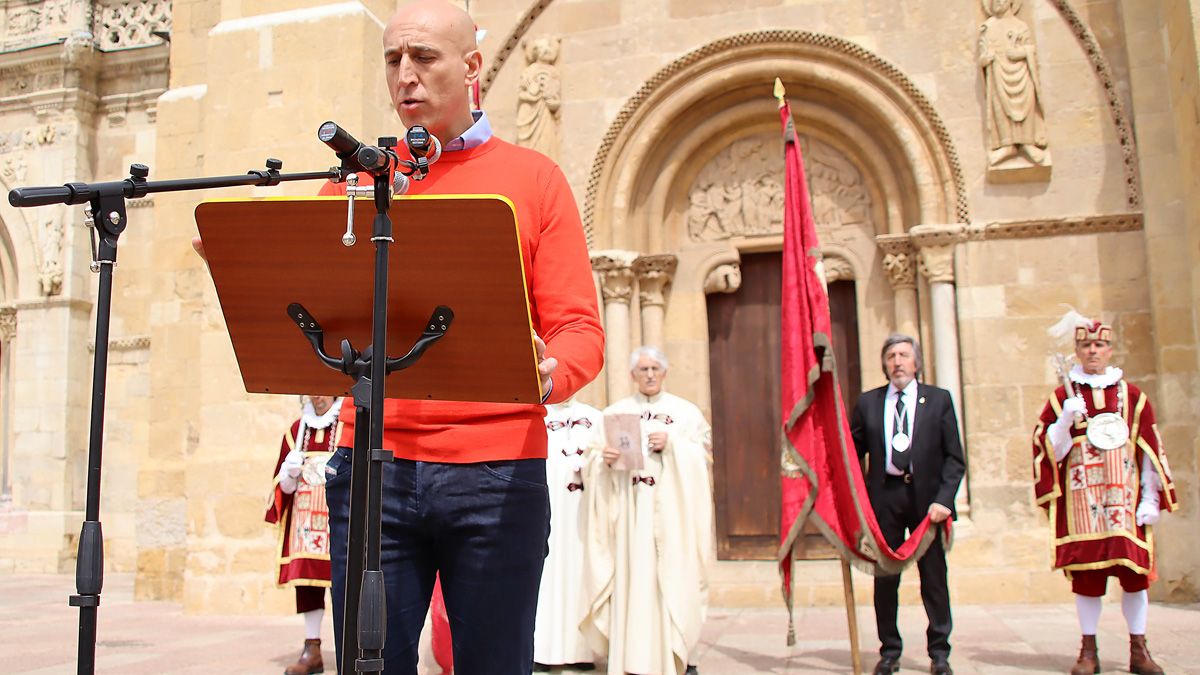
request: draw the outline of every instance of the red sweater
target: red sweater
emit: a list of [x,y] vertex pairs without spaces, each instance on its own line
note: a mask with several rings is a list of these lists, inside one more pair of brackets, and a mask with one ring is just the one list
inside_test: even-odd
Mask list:
[[[548,404],[564,401],[594,378],[602,367],[604,341],[584,232],[571,190],[558,165],[542,154],[493,138],[476,148],[442,154],[424,181],[413,183],[408,194],[500,194],[510,199],[515,206],[533,327],[547,344],[546,356],[559,359]],[[547,443],[543,405],[387,399],[384,410],[384,446],[400,458],[424,461],[458,463],[546,457]],[[338,445],[348,446],[353,444],[355,406],[344,404],[341,414],[343,429]],[[345,194],[344,183],[324,185],[322,195]],[[370,177],[363,176],[360,184],[370,184]]]

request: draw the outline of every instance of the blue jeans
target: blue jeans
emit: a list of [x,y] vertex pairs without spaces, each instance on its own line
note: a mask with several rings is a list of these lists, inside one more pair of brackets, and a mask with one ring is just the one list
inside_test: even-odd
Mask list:
[[[514,675],[532,672],[534,622],[543,563],[548,550],[549,506],[545,461],[534,459],[466,464],[450,464],[397,460],[383,464],[383,506],[381,532],[381,563],[386,588],[387,636],[384,654],[386,675],[416,675],[419,638],[431,598],[435,575],[439,572],[453,640],[454,668],[457,675]],[[345,603],[351,451],[343,446],[329,461],[331,476],[325,486],[330,515],[334,625],[339,655]]]

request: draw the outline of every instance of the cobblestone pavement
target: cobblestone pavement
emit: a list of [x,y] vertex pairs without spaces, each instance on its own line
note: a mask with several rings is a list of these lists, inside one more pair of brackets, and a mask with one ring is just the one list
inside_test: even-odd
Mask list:
[[[298,656],[302,633],[301,621],[295,616],[186,615],[178,603],[133,601],[131,575],[108,575],[102,597],[97,650],[97,672],[109,674],[176,673],[278,674]],[[713,608],[710,612],[697,661],[702,675],[848,673],[851,669],[845,614],[841,608],[798,609],[796,646],[786,647],[787,612],[780,609]],[[954,607],[953,666],[959,675],[1067,672],[1074,661],[1079,639],[1073,604],[1044,605],[966,605]],[[78,611],[66,604],[74,585],[72,575],[37,576],[0,576],[0,652],[5,658],[0,673],[59,674],[75,672]],[[1200,673],[1200,605],[1151,605],[1148,637],[1152,652],[1168,673]],[[1128,649],[1119,603],[1106,603],[1099,636],[1100,655],[1105,673],[1126,672]],[[901,607],[901,628],[909,647],[902,662],[906,674],[929,672],[923,648],[925,620],[921,606]],[[870,606],[858,607],[864,667],[870,669],[875,662],[873,616]],[[327,625],[325,659],[333,673],[331,628]]]

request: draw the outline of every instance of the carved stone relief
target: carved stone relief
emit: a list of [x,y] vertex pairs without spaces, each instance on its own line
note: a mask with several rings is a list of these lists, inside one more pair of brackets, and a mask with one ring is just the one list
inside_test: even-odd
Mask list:
[[[784,202],[784,170],[777,135],[765,134],[735,142],[716,156],[699,172],[689,192],[688,235],[694,241],[713,241],[742,236],[756,236],[782,233]],[[810,184],[814,215],[819,235],[823,241],[847,241],[845,228],[862,228],[873,234],[870,196],[861,173],[854,164],[839,151],[820,141],[801,136],[802,151]]]
[[1048,167],[1050,163],[1037,55],[1029,27],[1017,14],[1024,0],[982,0],[983,8],[988,17],[979,28],[978,59],[984,82],[990,169],[998,171],[1027,169],[1031,167]]
[[740,265],[736,263],[728,263],[716,266],[706,277],[703,286],[705,294],[720,293],[734,293],[740,288],[741,280]]
[[73,28],[79,29],[90,25],[92,2],[85,0],[48,0],[41,2],[5,3],[9,6],[6,22],[0,26],[0,51],[11,51],[54,42],[63,38]]
[[17,331],[17,317],[16,308],[11,306],[0,307],[0,342],[8,343],[14,339]]
[[553,158],[557,158],[560,146],[559,133],[562,97],[561,78],[556,64],[561,46],[561,38],[544,37],[524,42],[524,49],[527,65],[521,75],[518,97],[517,122],[518,129],[517,140],[518,144],[538,151]]
[[915,269],[913,257],[907,252],[885,254],[883,265],[893,289],[908,289],[915,288]]
[[27,164],[25,155],[15,155],[7,158],[0,161],[0,176],[4,177],[4,182],[11,186],[26,180]]
[[853,280],[855,277],[853,266],[844,258],[837,256],[826,256],[822,258],[823,272],[826,284],[831,284],[837,281],[846,280]]
[[98,10],[95,22],[95,31],[101,50],[108,51],[157,44],[162,41],[152,33],[158,31],[170,32],[172,25],[171,0],[141,0],[132,2],[105,2]]
[[44,218],[41,222],[39,236],[39,284],[42,295],[49,297],[60,294],[62,290],[63,274],[62,254],[63,250],[65,209],[60,209],[57,214]]
[[47,29],[55,24],[64,24],[68,18],[71,4],[71,0],[48,0],[44,2],[30,3],[22,7],[14,7],[9,12],[5,35],[6,41],[41,32],[47,32]]

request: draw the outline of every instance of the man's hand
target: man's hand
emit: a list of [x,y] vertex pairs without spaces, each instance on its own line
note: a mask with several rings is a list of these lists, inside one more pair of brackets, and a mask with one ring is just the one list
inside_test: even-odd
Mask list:
[[191,241],[192,246],[196,253],[207,263],[206,255],[202,239],[198,236],[194,236]]
[[537,359],[538,359],[538,372],[541,379],[541,387],[544,394],[550,391],[552,379],[551,377],[558,364],[557,359],[553,357],[545,358],[546,343],[534,332],[534,341]]
[[1137,525],[1156,525],[1160,517],[1160,509],[1158,504],[1152,504],[1142,500],[1136,511],[1136,521]]
[[606,464],[610,466],[619,458],[620,452],[614,448],[606,446],[602,452],[602,456]]
[[1075,396],[1066,398],[1062,403],[1061,410],[1060,421],[1066,420],[1073,424],[1076,415],[1082,415],[1086,413],[1086,406],[1085,402],[1082,398]]
[[663,431],[659,431],[648,434],[648,447],[651,452],[656,452],[661,453],[665,448],[667,442],[668,436],[667,432]]
[[301,474],[303,462],[303,454],[297,450],[293,450],[288,453],[281,465],[280,472],[280,476],[286,476],[292,478],[297,478]]
[[930,505],[928,512],[931,522],[937,524],[946,521],[951,515],[951,510],[943,505],[936,503]]

